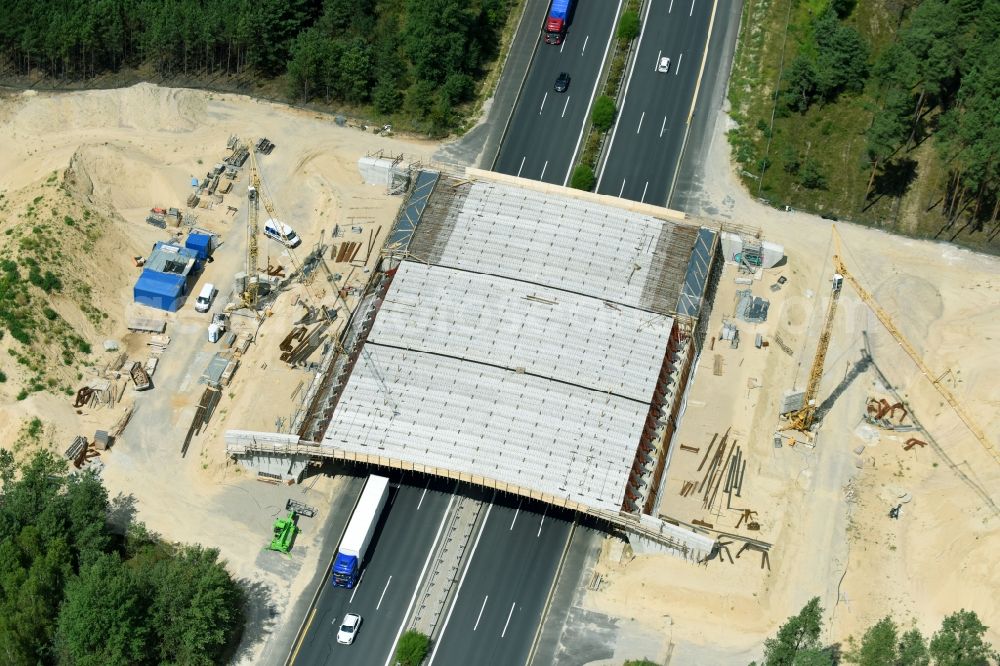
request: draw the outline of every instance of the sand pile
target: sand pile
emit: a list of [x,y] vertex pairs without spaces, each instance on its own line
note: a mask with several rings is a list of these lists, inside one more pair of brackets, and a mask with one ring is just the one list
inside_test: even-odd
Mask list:
[[204,93],[183,89],[166,89],[151,84],[143,83],[126,89],[88,91],[74,94],[37,96],[29,105],[24,105],[12,115],[10,122],[15,133],[37,136],[113,128],[161,132],[187,132],[193,130],[205,118],[206,102]]
[[169,207],[183,201],[188,189],[186,176],[177,170],[165,167],[156,156],[134,146],[109,143],[96,144],[85,144],[79,147],[71,158],[68,178],[80,192],[106,204],[122,215],[133,210],[143,213],[154,205]]

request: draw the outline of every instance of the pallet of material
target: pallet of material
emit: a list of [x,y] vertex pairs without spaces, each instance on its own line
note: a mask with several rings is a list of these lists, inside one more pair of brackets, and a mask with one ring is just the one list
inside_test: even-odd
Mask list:
[[156,347],[164,349],[168,346],[170,341],[170,337],[166,335],[154,335],[146,342],[147,346]]
[[149,214],[145,219],[146,223],[159,228],[164,229],[166,228],[166,221],[165,217],[157,214]]
[[158,334],[163,333],[166,327],[166,321],[161,319],[156,319],[141,317],[134,317],[128,320],[127,327],[132,331],[139,331],[156,333]]
[[252,340],[252,333],[246,332],[241,332],[237,338],[234,347],[234,353],[241,355],[246,352]]
[[194,208],[198,206],[199,200],[199,195],[192,193],[187,198],[186,203],[188,208]]
[[228,386],[239,365],[240,362],[238,358],[231,358],[225,369],[220,377],[220,381],[223,386]]
[[230,192],[233,186],[233,181],[227,181],[219,186],[217,192],[224,195]]

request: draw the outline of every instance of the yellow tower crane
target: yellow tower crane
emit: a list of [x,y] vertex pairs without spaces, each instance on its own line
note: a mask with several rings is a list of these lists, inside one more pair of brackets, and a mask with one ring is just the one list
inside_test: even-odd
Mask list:
[[[258,239],[259,233],[259,209],[262,204],[268,216],[277,222],[278,218],[273,203],[265,191],[261,178],[260,171],[256,156],[255,143],[252,139],[245,141],[249,156],[248,161],[247,242],[246,270],[247,276],[246,286],[242,296],[243,306],[255,311],[258,303],[259,287]],[[296,271],[299,267],[294,252],[289,247],[288,252]],[[279,234],[284,234],[284,228],[280,223],[275,225]]]
[[936,374],[926,365],[920,355],[897,327],[890,316],[878,303],[870,292],[865,289],[845,265],[841,250],[841,240],[835,225],[832,229],[834,244],[833,264],[836,272],[833,281],[833,292],[811,370],[803,407],[789,415],[791,428],[805,432],[812,425],[815,415],[815,398],[829,344],[833,321],[843,281],[848,281],[861,299],[872,311],[884,327],[915,364],[922,375],[944,399],[980,444],[995,461],[1000,463],[1000,452],[953,394],[941,381],[948,373]]
[[259,277],[258,251],[259,217],[259,194],[260,181],[252,144],[247,144],[249,152],[249,171],[247,204],[247,224],[246,228],[247,238],[246,273],[246,282],[242,296],[243,306],[251,310],[256,310],[258,293]]
[[832,280],[832,291],[823,326],[818,342],[801,408],[789,414],[790,427],[795,430],[806,432],[810,429],[814,421],[817,407],[816,398],[822,376],[831,335],[833,323],[838,306],[844,277],[839,273],[835,273]]

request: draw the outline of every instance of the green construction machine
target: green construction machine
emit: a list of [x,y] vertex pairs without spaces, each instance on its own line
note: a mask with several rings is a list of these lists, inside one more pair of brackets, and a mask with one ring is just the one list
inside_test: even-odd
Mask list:
[[288,516],[276,519],[273,526],[273,536],[268,549],[287,554],[291,549],[296,535],[300,530],[297,524],[298,516],[302,515],[311,518],[317,514],[317,509],[292,499],[288,499],[286,503],[286,510],[289,511]]
[[286,517],[281,517],[275,520],[273,527],[273,536],[268,549],[287,554],[290,550],[294,541],[295,536],[299,529],[297,525],[297,515],[295,511],[291,511]]

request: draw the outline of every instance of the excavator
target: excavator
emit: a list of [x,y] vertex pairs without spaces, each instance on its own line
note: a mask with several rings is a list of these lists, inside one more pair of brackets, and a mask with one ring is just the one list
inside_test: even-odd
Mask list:
[[996,462],[1000,464],[1000,452],[949,389],[941,381],[948,373],[934,374],[916,350],[903,335],[890,316],[878,303],[870,292],[863,287],[844,262],[840,236],[835,224],[832,228],[834,251],[833,255],[834,275],[832,281],[832,292],[811,368],[802,407],[785,415],[788,420],[787,428],[804,433],[811,432],[815,423],[817,394],[829,346],[832,329],[844,282],[848,282],[905,353],[909,356],[925,379],[929,382],[948,404],[979,443]]

